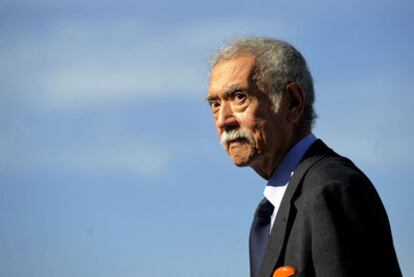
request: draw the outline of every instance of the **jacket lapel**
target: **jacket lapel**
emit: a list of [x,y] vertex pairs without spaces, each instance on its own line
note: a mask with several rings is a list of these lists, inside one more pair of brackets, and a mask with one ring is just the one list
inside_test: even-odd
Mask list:
[[259,276],[271,276],[275,266],[278,265],[285,243],[287,230],[295,212],[291,207],[293,201],[299,193],[301,181],[308,170],[314,164],[325,157],[322,150],[330,150],[322,141],[317,140],[306,153],[305,156],[293,175],[289,183],[280,205],[263,257],[260,269],[260,273]]

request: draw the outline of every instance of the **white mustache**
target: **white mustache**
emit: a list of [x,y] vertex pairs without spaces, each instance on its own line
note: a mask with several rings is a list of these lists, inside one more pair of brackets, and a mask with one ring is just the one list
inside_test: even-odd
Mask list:
[[220,139],[221,144],[222,144],[225,148],[229,142],[232,141],[239,139],[245,139],[249,142],[248,143],[252,144],[254,143],[253,138],[249,130],[241,127],[242,128],[235,129],[228,131],[224,131],[221,136]]

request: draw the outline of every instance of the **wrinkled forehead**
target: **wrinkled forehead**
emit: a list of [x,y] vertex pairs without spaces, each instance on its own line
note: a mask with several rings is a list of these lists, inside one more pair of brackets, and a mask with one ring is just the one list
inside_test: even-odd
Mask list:
[[254,72],[255,58],[253,55],[245,55],[239,57],[223,61],[215,65],[212,70],[210,76],[210,82],[208,91],[208,95],[213,95],[218,94],[232,87],[239,86],[243,86],[247,87],[249,82],[252,78]]

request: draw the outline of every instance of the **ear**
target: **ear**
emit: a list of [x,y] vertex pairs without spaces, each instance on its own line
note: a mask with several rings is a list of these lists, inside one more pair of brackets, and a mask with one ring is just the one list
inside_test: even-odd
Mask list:
[[298,123],[300,120],[303,114],[304,110],[304,106],[305,96],[302,88],[299,84],[292,82],[294,83],[289,83],[286,88],[288,104],[289,106],[288,117],[288,121],[293,124]]

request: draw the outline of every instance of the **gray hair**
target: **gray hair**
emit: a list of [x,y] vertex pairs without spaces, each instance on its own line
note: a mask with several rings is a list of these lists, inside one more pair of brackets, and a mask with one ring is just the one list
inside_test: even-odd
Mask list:
[[293,82],[297,83],[302,87],[305,97],[303,123],[310,127],[316,117],[313,107],[314,99],[314,93],[312,77],[305,60],[301,53],[288,43],[280,40],[256,37],[249,37],[235,40],[223,48],[219,49],[211,61],[211,66],[213,67],[221,62],[250,54],[255,56],[255,73],[253,78],[257,81],[257,86],[268,94],[272,102],[274,112],[278,111],[282,94],[288,84]]

